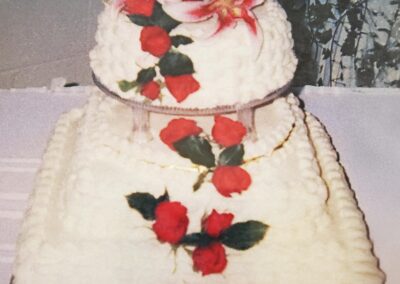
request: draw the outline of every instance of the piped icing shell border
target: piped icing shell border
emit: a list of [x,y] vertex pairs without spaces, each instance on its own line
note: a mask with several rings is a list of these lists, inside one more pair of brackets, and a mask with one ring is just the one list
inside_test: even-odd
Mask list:
[[354,193],[346,182],[344,171],[338,161],[338,157],[329,137],[321,123],[310,113],[306,113],[306,121],[312,142],[313,142],[322,176],[329,189],[329,199],[326,201],[330,209],[335,212],[334,216],[337,216],[337,220],[344,239],[345,237],[349,257],[352,261],[351,265],[349,266],[358,279],[354,283],[377,284],[384,283],[386,278],[384,273],[379,269],[378,260],[373,253],[372,244],[367,237],[368,233],[363,214],[359,208],[354,197]]
[[77,129],[73,126],[82,116],[84,111],[76,109],[64,114],[59,118],[52,137],[48,144],[47,150],[43,157],[43,163],[35,182],[35,188],[28,202],[28,208],[25,214],[17,244],[19,248],[15,263],[13,269],[13,276],[12,284],[25,283],[29,283],[29,279],[22,278],[30,273],[22,273],[20,269],[26,269],[30,270],[32,268],[25,266],[21,268],[21,264],[29,257],[37,253],[45,242],[45,226],[52,195],[57,185],[56,183],[61,171],[62,161],[66,159],[65,150],[70,140],[70,135]]

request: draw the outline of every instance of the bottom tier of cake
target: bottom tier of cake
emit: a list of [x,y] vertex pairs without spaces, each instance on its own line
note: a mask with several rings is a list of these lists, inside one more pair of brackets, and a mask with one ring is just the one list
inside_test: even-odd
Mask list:
[[[300,109],[297,99],[292,94],[256,111],[256,121],[258,137],[256,142],[246,141],[243,167],[251,177],[251,185],[243,192],[226,197],[216,190],[210,175],[205,174],[201,186],[193,192],[193,185],[204,172],[204,168],[195,166],[160,141],[159,132],[173,118],[160,115],[152,115],[151,124],[153,140],[145,143],[136,143],[132,137],[132,113],[129,108],[92,90],[92,95],[84,108],[71,111],[60,119],[48,147],[19,239],[17,257],[14,271],[15,283],[47,284],[108,283],[209,283],[340,284],[382,284],[385,276],[379,269],[361,212],[350,189],[329,138],[321,124],[311,115]],[[248,250],[234,249],[228,246],[224,248],[224,269],[219,273],[202,273],[194,268],[194,248],[190,246],[174,245],[159,240],[152,229],[154,223],[129,206],[126,198],[133,193],[147,193],[157,198],[164,195],[167,190],[169,200],[185,205],[187,212],[187,234],[204,232],[204,219],[214,211],[232,215],[233,223],[244,223],[253,219],[267,226],[266,235]],[[212,118],[195,118],[206,133],[211,133]],[[242,236],[232,236],[237,240]]]

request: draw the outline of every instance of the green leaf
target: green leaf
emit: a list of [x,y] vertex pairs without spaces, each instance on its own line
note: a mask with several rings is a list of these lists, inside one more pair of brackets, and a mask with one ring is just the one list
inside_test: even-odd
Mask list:
[[126,196],[128,203],[130,207],[136,210],[142,215],[144,219],[149,220],[155,220],[155,210],[158,204],[161,202],[169,200],[169,197],[167,191],[165,194],[161,196],[157,199],[152,195],[148,193],[133,193],[130,195]]
[[127,92],[132,89],[136,87],[137,87],[137,83],[134,81],[130,82],[130,81],[123,80],[118,82],[119,88],[120,88],[122,92]]
[[244,148],[243,144],[239,144],[241,145],[235,145],[227,148],[223,150],[219,156],[219,157],[218,161],[219,165],[230,166],[238,166],[242,164],[243,162],[244,152]]
[[158,204],[165,201],[169,201],[169,195],[166,189],[165,192],[165,193],[157,199],[157,204]]
[[350,0],[339,0],[337,1],[338,3],[337,7],[340,14],[341,14],[348,8],[350,4]]
[[156,75],[156,72],[154,67],[150,67],[152,68],[143,69],[139,72],[138,73],[136,81],[139,84],[145,84],[153,80]]
[[316,36],[320,43],[325,44],[329,42],[331,40],[332,36],[332,29],[328,29],[330,30],[327,30],[323,32],[316,32]]
[[351,56],[355,55],[356,51],[355,45],[356,47],[356,41],[357,33],[354,31],[350,31],[347,35],[347,36],[341,48],[342,56]]
[[215,166],[215,157],[212,152],[212,148],[209,142],[205,139],[198,136],[189,136],[174,143],[174,146],[177,151],[182,157],[190,159],[194,164],[202,165],[210,168]]
[[151,16],[151,21],[152,19],[153,24],[159,26],[163,28],[168,32],[169,32],[173,29],[180,24],[180,22],[175,20],[166,13],[164,11],[162,8],[161,4],[157,2],[155,2],[153,13]]
[[356,30],[361,31],[363,25],[362,14],[363,12],[361,8],[353,7],[355,8],[350,9],[347,14],[348,19],[351,26],[351,30],[355,31]]
[[157,3],[156,1],[152,15],[149,17],[137,14],[132,14],[127,16],[131,21],[137,25],[142,26],[159,26],[169,32],[174,28],[180,24],[180,22],[172,18],[167,14],[166,14],[162,8],[161,4]]
[[317,0],[315,4],[310,5],[309,14],[310,12],[310,21],[309,23],[311,28],[316,29],[320,29],[324,28],[326,22],[330,19],[335,20],[335,16],[332,12],[332,4],[328,2],[324,4],[322,4],[318,1]]
[[331,54],[331,51],[329,49],[325,48],[323,50],[323,60],[330,58]]
[[186,45],[191,43],[194,41],[191,38],[184,36],[181,35],[171,36],[171,41],[173,46],[178,47],[180,45]]
[[209,245],[214,239],[205,233],[195,233],[184,236],[180,241],[181,246],[182,245],[193,246],[198,246],[203,247]]
[[175,52],[168,52],[160,59],[159,64],[161,74],[164,76],[170,75],[171,76],[177,76],[186,74],[190,74],[194,73],[194,69],[193,64],[190,58],[187,56],[181,53]]
[[373,66],[367,66],[362,68],[356,69],[356,76],[357,74],[356,81],[357,87],[373,87],[374,82],[375,74]]
[[132,15],[128,15],[128,17],[130,20],[132,22],[137,25],[142,26],[152,26],[153,24],[153,23],[150,17],[142,16],[144,15],[134,14],[130,14]]
[[260,222],[251,220],[246,222],[238,223],[233,225],[221,233],[220,241],[225,245],[231,248],[239,250],[246,250],[252,247],[261,241],[265,236],[266,232],[269,226]]

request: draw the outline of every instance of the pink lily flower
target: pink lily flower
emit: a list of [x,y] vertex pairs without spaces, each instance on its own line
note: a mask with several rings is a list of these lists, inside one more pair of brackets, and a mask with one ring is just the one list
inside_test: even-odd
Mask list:
[[126,0],[114,0],[116,1],[112,2],[115,8],[118,8],[116,9],[121,10],[123,8],[125,1]]
[[204,21],[213,17],[217,17],[218,23],[214,34],[220,32],[226,28],[233,26],[240,20],[244,21],[252,34],[258,38],[260,37],[259,27],[255,16],[251,9],[263,3],[265,0],[211,0],[199,1],[184,0],[181,2],[165,2],[163,6],[164,11],[177,20],[181,22],[197,22]]

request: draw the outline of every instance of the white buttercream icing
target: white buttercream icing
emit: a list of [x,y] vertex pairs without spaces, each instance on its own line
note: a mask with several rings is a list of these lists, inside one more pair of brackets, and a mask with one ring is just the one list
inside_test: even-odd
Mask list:
[[[282,98],[256,112],[259,141],[245,143],[245,159],[263,155],[262,159],[243,165],[252,176],[252,184],[248,191],[230,198],[221,197],[208,180],[195,194],[191,189],[198,173],[190,162],[171,150],[158,139],[158,133],[172,117],[152,115],[151,123],[154,139],[146,144],[138,145],[131,138],[132,114],[129,108],[102,95],[97,90],[84,109],[70,113],[60,120],[47,152],[20,238],[17,261],[15,267],[16,283],[56,283],[60,284],[81,283],[216,283],[349,284],[381,284],[384,278],[371,251],[371,244],[367,237],[365,224],[327,136],[321,125],[310,115],[303,113],[294,97]],[[190,221],[188,232],[199,232],[201,216],[213,209],[223,212],[232,212],[235,216],[234,221],[258,220],[270,225],[266,238],[254,247],[246,251],[227,250],[228,265],[224,273],[204,277],[193,271],[191,258],[182,248],[173,253],[170,246],[157,241],[150,222],[145,220],[127,205],[125,196],[133,192],[149,192],[156,196],[162,195],[167,187],[172,200],[179,201],[187,207]],[[198,118],[199,124],[207,133],[211,130],[212,118]]]
[[[152,101],[154,105],[175,106],[194,108],[208,108],[223,105],[243,104],[255,99],[261,99],[271,92],[283,86],[291,80],[295,71],[297,62],[293,52],[293,41],[291,37],[291,27],[286,18],[286,14],[276,1],[269,0],[254,9],[256,15],[263,34],[263,40],[260,52],[254,49],[254,39],[243,21],[238,21],[234,28],[228,28],[214,36],[210,36],[211,20],[198,23],[183,23],[173,30],[170,35],[184,35],[192,38],[194,42],[187,45],[182,45],[177,48],[180,52],[190,57],[193,62],[195,71],[194,76],[201,86],[199,90],[191,95],[181,103],[177,103],[173,97],[166,88],[162,88],[163,100]],[[90,52],[91,66],[95,74],[105,86],[122,97],[142,101],[146,99],[133,90],[124,93],[119,89],[118,82],[122,80],[132,81],[136,79],[137,74],[141,69],[150,67],[157,63],[159,59],[142,50],[139,38],[142,27],[133,24],[127,16],[117,10],[114,6],[106,4],[103,13],[99,16],[98,29],[96,36],[97,46]]]

